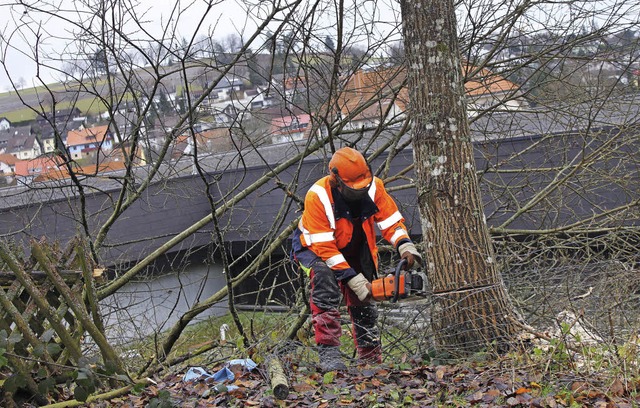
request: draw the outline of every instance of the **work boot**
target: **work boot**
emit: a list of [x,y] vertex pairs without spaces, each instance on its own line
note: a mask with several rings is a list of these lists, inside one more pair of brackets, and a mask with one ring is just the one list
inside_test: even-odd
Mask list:
[[381,350],[381,346],[375,346],[371,347],[357,347],[358,358],[360,364],[378,364],[382,363]]
[[318,345],[319,359],[319,367],[322,372],[325,372],[341,370],[346,370],[347,368],[342,360],[342,356],[338,346],[332,346],[320,344]]

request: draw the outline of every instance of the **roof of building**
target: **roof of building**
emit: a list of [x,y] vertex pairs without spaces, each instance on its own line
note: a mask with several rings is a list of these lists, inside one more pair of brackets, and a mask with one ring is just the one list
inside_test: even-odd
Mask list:
[[[60,156],[48,155],[50,156],[41,156],[37,158],[29,160],[17,160],[14,173],[18,176],[37,176],[39,181],[69,178],[69,172],[67,167],[63,165],[64,161]],[[98,164],[92,164],[84,166],[79,166],[73,162],[70,163],[73,168],[74,173],[94,176],[102,173],[124,169],[126,164],[123,160],[115,161],[102,162]]]
[[220,79],[220,80],[214,87],[214,89],[218,90],[226,88],[229,88],[242,85],[242,81],[239,79],[235,77],[227,78],[229,77],[224,77]]
[[16,138],[23,138],[31,134],[31,125],[24,125],[26,126],[12,127],[6,130],[0,130],[0,140],[9,141]]
[[4,154],[0,154],[0,162],[2,162],[10,166],[11,166],[15,165],[18,160],[15,156],[12,155],[7,153],[2,153]]
[[[231,150],[233,146],[229,128],[225,127],[208,129],[195,133],[195,137],[199,148],[203,152],[225,152]],[[183,133],[177,137],[172,148],[171,156],[176,159],[186,153],[192,153],[188,148],[192,143],[192,135]]]
[[[501,76],[494,73],[485,68],[482,68],[475,73],[472,77],[465,82],[465,88],[467,95],[474,96],[489,94],[495,94],[507,92],[512,92],[518,90],[518,86],[514,83],[505,79]],[[474,69],[472,66],[466,65],[464,68],[465,74]]]
[[82,129],[76,130],[70,130],[67,135],[67,146],[72,146],[83,145],[89,143],[98,143],[103,142],[108,133],[109,129],[107,125],[102,125],[89,128]]
[[[99,174],[103,174],[109,172],[123,170],[126,166],[126,161],[120,160],[116,161],[101,162],[97,164],[82,166],[73,165],[73,170],[75,174],[82,175],[95,176]],[[50,169],[51,171],[40,174],[37,180],[40,181],[51,180],[55,180],[69,178],[68,168],[65,165]]]
[[[373,117],[379,117],[390,103],[395,103],[400,111],[406,111],[409,101],[409,94],[406,85],[406,70],[402,67],[393,67],[385,69],[355,72],[344,85],[344,91],[337,100],[343,116],[352,115],[354,120]],[[476,72],[472,71],[474,67],[466,64],[463,68],[465,72],[474,72],[473,77],[465,82],[466,95],[475,96],[517,91],[517,85],[494,73],[485,68],[480,69]]]
[[297,89],[299,90],[308,88],[307,87],[307,78],[303,76],[299,76],[295,77],[288,77],[283,81],[283,85],[285,90],[292,90]]
[[386,106],[394,100],[394,95],[396,95],[395,102],[400,110],[405,111],[408,104],[408,91],[404,85],[405,75],[404,69],[394,67],[382,70],[374,71],[358,71],[348,79],[338,100],[338,105],[343,117],[352,116],[352,120],[355,120],[367,117],[378,116],[384,111]]
[[74,107],[66,109],[59,109],[54,112],[46,112],[43,114],[39,114],[36,120],[40,122],[65,122],[71,121],[73,117],[77,116],[82,115],[82,111],[77,107]]
[[27,151],[31,151],[35,147],[37,143],[35,135],[29,134],[22,134],[16,136],[9,140],[6,150],[7,153],[17,153]]
[[309,114],[298,114],[296,115],[292,115],[284,116],[273,118],[271,123],[273,128],[280,128],[287,127],[291,126],[296,119],[298,124],[309,124],[311,117]]
[[34,175],[56,171],[58,170],[58,166],[64,161],[58,156],[43,156],[29,160],[20,160],[16,162],[15,169],[15,174],[18,176],[25,176]]

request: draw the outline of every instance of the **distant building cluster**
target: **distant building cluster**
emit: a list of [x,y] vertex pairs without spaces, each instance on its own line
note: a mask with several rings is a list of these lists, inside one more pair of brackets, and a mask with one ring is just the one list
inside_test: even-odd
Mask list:
[[[175,93],[161,95],[153,102],[159,113],[154,118],[142,117],[130,102],[114,113],[105,113],[96,118],[89,117],[77,108],[43,114],[30,123],[13,124],[0,113],[0,187],[20,183],[27,184],[34,181],[67,178],[69,169],[76,173],[91,175],[123,169],[126,163],[144,165],[154,160],[154,156],[169,140],[170,146],[165,161],[195,154],[212,154],[241,148],[234,132],[238,124],[253,120],[261,142],[270,144],[289,143],[311,137],[312,131],[321,134],[328,131],[325,127],[326,121],[312,124],[316,113],[292,103],[284,103],[309,94],[310,89],[316,91],[319,85],[308,77],[283,77],[268,86],[248,86],[236,77],[224,77],[212,88],[207,85],[185,89],[177,89]],[[403,86],[404,72],[401,67],[361,70],[345,80],[338,98],[332,102],[320,101],[315,109],[328,117],[329,121],[346,120],[348,130],[366,129],[378,126],[401,126],[409,103],[408,90]],[[493,105],[506,109],[518,109],[525,103],[515,84],[484,69],[465,84],[470,114]],[[185,111],[185,100],[198,101],[197,122],[188,124],[179,113]],[[273,89],[278,89],[279,100],[273,97]]]

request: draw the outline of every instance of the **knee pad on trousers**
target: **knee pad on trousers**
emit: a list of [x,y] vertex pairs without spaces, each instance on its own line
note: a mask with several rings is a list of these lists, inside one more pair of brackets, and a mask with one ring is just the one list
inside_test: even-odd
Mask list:
[[315,306],[321,309],[327,310],[332,309],[338,309],[340,304],[341,292],[338,283],[332,270],[323,262],[317,262],[312,266],[313,274],[311,284],[311,299]]

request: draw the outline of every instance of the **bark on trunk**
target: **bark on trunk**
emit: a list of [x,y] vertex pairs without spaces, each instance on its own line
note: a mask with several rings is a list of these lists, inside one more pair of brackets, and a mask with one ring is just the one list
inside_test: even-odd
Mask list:
[[422,228],[426,258],[426,270],[434,295],[432,322],[438,347],[454,353],[478,351],[492,344],[502,349],[509,345],[518,330],[514,311],[497,267],[480,197],[467,115],[461,63],[457,39],[453,0],[401,0],[410,104],[409,110],[413,123],[413,140],[418,202],[422,218]]

